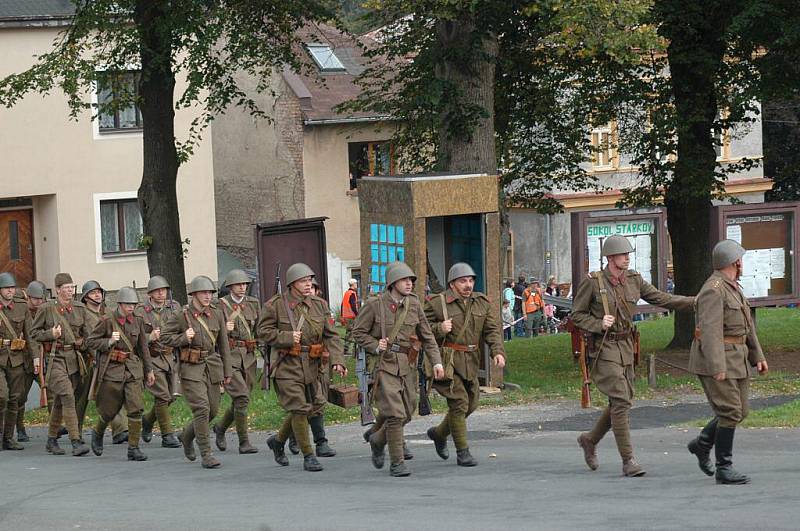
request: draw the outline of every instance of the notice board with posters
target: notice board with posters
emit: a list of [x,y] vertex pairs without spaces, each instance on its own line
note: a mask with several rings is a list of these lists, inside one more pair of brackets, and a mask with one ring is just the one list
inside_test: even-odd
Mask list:
[[[630,255],[630,268],[639,272],[644,280],[662,290],[666,288],[666,273],[669,251],[668,234],[666,228],[666,211],[661,208],[644,208],[601,211],[577,212],[571,215],[573,293],[590,272],[602,270],[607,265],[607,260],[601,256],[602,245],[607,238],[613,235],[623,236],[629,241],[634,250]],[[661,311],[640,299],[639,304],[639,313]]]
[[716,206],[712,211],[712,245],[723,239],[730,239],[739,242],[745,249],[742,275],[739,281],[744,294],[750,301],[751,306],[771,306],[795,304],[800,300],[800,285],[798,281],[797,261],[798,235],[800,231],[800,202],[776,202],[766,203]]

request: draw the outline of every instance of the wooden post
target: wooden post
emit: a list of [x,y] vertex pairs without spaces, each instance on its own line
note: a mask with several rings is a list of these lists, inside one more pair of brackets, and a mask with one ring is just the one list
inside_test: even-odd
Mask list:
[[648,354],[648,383],[649,387],[654,389],[657,387],[656,370],[656,365],[655,363],[656,359],[654,354]]

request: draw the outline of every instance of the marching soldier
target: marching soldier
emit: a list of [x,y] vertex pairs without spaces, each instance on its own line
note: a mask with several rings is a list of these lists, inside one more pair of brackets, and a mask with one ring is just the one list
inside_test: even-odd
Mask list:
[[613,432],[623,464],[623,476],[636,477],[646,474],[644,468],[635,460],[629,430],[629,411],[633,404],[634,360],[636,345],[636,332],[633,321],[637,303],[641,298],[651,304],[669,309],[689,311],[692,307],[695,298],[665,294],[644,281],[638,272],[628,269],[633,248],[625,237],[614,235],[606,239],[602,247],[602,255],[608,259],[608,266],[601,272],[595,272],[580,284],[573,302],[572,319],[577,327],[593,334],[595,347],[589,356],[594,358],[590,374],[592,380],[599,390],[609,398],[609,405],[603,412],[591,432],[581,434],[578,438],[578,443],[583,450],[585,461],[591,470],[596,470],[598,466],[596,446],[609,430]]
[[347,373],[342,356],[342,341],[328,320],[329,313],[327,303],[314,295],[312,282],[315,274],[310,267],[302,263],[295,263],[287,269],[285,281],[288,289],[275,295],[265,303],[257,329],[257,337],[276,351],[279,357],[272,364],[269,375],[273,380],[279,402],[288,415],[278,433],[269,437],[267,444],[274,454],[275,461],[282,466],[288,466],[289,462],[285,454],[284,445],[292,432],[304,456],[304,469],[308,471],[319,471],[323,468],[312,451],[309,435],[309,417],[324,404],[326,399],[319,383],[319,374],[324,352],[329,352],[332,369],[344,377]]
[[[698,293],[695,304],[696,324],[695,336],[690,351],[689,371],[698,375],[707,398],[716,416],[704,427],[699,436],[689,443],[688,450],[697,457],[700,468],[707,476],[716,475],[716,484],[747,484],[751,478],[736,471],[732,465],[732,450],[736,426],[747,416],[750,374],[749,365],[755,366],[760,374],[768,373],[768,365],[763,353],[751,318],[750,307],[737,282],[742,273],[742,259],[746,250],[734,240],[722,240],[712,250],[712,265],[715,270]],[[715,450],[716,471],[712,465],[709,457],[712,446]]]
[[[41,346],[30,338],[28,347],[31,355],[27,357],[24,364],[25,372],[25,377],[18,401],[18,411],[16,423],[17,437],[17,442],[28,442],[30,439],[26,432],[24,421],[25,415],[27,398],[34,381],[40,370],[41,355]],[[37,310],[46,300],[45,292],[46,288],[43,283],[33,280],[28,286],[25,291],[25,300],[31,322]]]
[[167,297],[170,287],[165,277],[156,275],[148,281],[147,290],[148,300],[137,308],[136,313],[143,321],[148,340],[148,344],[155,381],[149,389],[154,398],[153,407],[142,416],[142,439],[149,443],[152,439],[152,429],[157,420],[161,430],[161,447],[178,448],[182,445],[175,435],[170,416],[169,406],[174,400],[177,375],[177,366],[173,347],[166,345],[161,339],[162,330],[169,318],[180,312],[180,305]]
[[14,430],[16,426],[20,396],[25,386],[25,363],[31,357],[30,342],[31,319],[24,301],[15,298],[16,290],[16,280],[10,272],[0,273],[0,416],[3,420],[2,450],[24,450],[23,446],[13,439]]
[[[81,301],[86,309],[86,315],[89,329],[94,330],[98,323],[110,313],[105,304],[105,291],[97,281],[89,280],[82,287]],[[88,405],[92,376],[92,371],[87,369],[87,374],[81,380],[79,386],[76,390],[76,406],[79,430],[82,434],[86,410]],[[128,419],[123,403],[123,408],[114,418],[110,424],[112,431],[112,443],[121,444],[127,441],[129,433]],[[96,353],[92,350],[88,350],[87,367],[92,367],[92,361],[97,359]]]
[[415,384],[416,360],[418,353],[413,347],[412,335],[417,335],[433,365],[435,379],[440,380],[444,375],[438,347],[419,300],[413,292],[413,286],[416,276],[409,266],[402,262],[392,262],[386,269],[386,288],[380,295],[367,300],[355,321],[352,334],[355,341],[370,354],[374,377],[372,400],[377,406],[379,414],[375,424],[380,426],[370,437],[373,464],[377,469],[384,466],[385,448],[388,443],[390,459],[390,476],[403,477],[410,475],[404,459],[404,425],[411,420],[417,401],[417,388]]
[[248,426],[247,417],[250,393],[256,380],[257,361],[256,356],[256,342],[254,333],[259,317],[259,303],[257,299],[246,294],[251,281],[245,272],[239,269],[233,269],[225,278],[224,285],[231,290],[229,294],[220,299],[220,308],[225,318],[226,329],[228,334],[232,369],[231,383],[226,386],[226,392],[232,397],[232,403],[223,416],[213,427],[216,438],[216,445],[220,451],[225,451],[227,447],[225,436],[226,430],[235,422],[240,454],[250,454],[257,453],[258,449],[250,444],[248,436]]
[[106,427],[120,412],[124,404],[127,412],[129,429],[127,459],[131,461],[145,461],[148,457],[138,449],[142,427],[143,397],[143,378],[148,387],[153,385],[155,379],[152,369],[147,338],[142,319],[133,313],[139,302],[136,291],[130,287],[122,287],[117,294],[117,307],[115,311],[102,317],[90,336],[88,342],[89,346],[98,353],[96,380],[97,395],[96,404],[99,418],[92,434],[91,445],[94,454],[100,456],[103,452],[103,438]]
[[[324,413],[331,381],[330,374],[329,353],[325,351],[319,367],[319,382],[321,393],[325,401],[315,406],[314,410],[309,418],[309,422],[315,447],[315,452],[317,457],[334,457],[337,453],[328,443],[324,426]],[[288,442],[288,446],[293,455],[297,455],[300,451],[293,433],[291,433]],[[312,285],[314,289],[313,295],[324,300],[322,292],[316,278],[312,278]],[[329,317],[331,313],[328,305],[327,314]]]
[[185,455],[191,462],[196,460],[194,445],[195,437],[201,453],[202,468],[218,468],[222,463],[213,456],[209,438],[209,423],[217,414],[221,395],[220,384],[229,385],[231,381],[231,365],[228,339],[224,317],[220,309],[210,303],[216,289],[211,279],[205,276],[198,276],[191,281],[188,292],[192,298],[182,311],[171,316],[161,334],[161,339],[165,344],[180,349],[180,377],[183,395],[192,411],[193,419],[184,427],[181,437]]
[[477,461],[469,451],[466,420],[478,407],[480,393],[478,375],[484,342],[488,344],[494,365],[503,369],[506,362],[498,311],[484,294],[474,291],[476,274],[470,265],[463,263],[455,263],[448,272],[448,288],[445,292],[431,298],[426,305],[426,315],[437,339],[442,346],[442,355],[445,368],[445,381],[433,381],[433,386],[448,402],[448,413],[439,425],[428,429],[427,435],[434,443],[437,454],[443,459],[448,459],[447,437],[452,436],[457,452],[457,465],[468,467],[477,466]]
[[69,273],[58,273],[55,278],[56,299],[45,303],[39,308],[33,321],[31,335],[33,340],[42,344],[46,358],[45,385],[52,400],[52,405],[49,418],[48,435],[46,450],[53,455],[63,455],[64,451],[58,444],[57,439],[62,419],[67,429],[72,445],[72,456],[84,456],[90,451],[81,438],[77,419],[75,390],[88,371],[82,352],[87,349],[86,340],[91,333],[86,309],[82,303],[74,301],[75,285]]

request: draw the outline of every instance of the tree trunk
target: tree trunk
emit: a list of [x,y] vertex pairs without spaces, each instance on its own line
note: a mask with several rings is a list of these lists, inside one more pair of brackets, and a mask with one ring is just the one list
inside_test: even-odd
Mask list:
[[[436,77],[454,84],[461,97],[461,103],[482,108],[485,114],[470,129],[462,123],[461,109],[450,110],[447,106],[440,116],[437,168],[444,172],[497,174],[494,126],[494,87],[495,59],[498,49],[497,36],[485,36],[482,40],[484,58],[479,50],[470,52],[476,29],[474,23],[468,20],[454,20],[439,20],[436,24],[437,45],[441,51],[443,59],[436,68]],[[465,64],[462,58],[466,56],[469,63]]]
[[137,0],[134,18],[139,34],[142,75],[139,86],[141,100],[140,107],[143,123],[143,172],[138,198],[143,221],[144,234],[152,239],[147,251],[150,275],[163,275],[170,283],[174,299],[186,303],[186,285],[176,188],[177,174],[179,164],[174,133],[174,97],[175,77],[171,66],[172,50],[171,34],[165,21],[169,16],[169,2]]
[[[725,48],[724,34],[731,19],[731,9],[726,8],[721,1],[700,3],[692,1],[666,0],[658,6],[663,15],[663,24],[660,30],[669,41],[668,54],[672,88],[676,110],[677,158],[672,182],[665,192],[669,233],[672,241],[675,287],[676,294],[695,295],[711,272],[710,249],[710,211],[715,179],[716,154],[712,129],[718,109],[715,82],[715,76],[722,64]],[[694,315],[690,312],[676,312],[674,336],[669,348],[686,348],[691,344],[694,328]]]

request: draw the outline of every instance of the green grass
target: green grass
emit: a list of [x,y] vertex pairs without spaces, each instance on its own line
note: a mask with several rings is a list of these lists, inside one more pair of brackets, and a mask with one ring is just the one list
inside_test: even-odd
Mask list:
[[775,427],[800,427],[800,400],[796,400],[779,406],[770,407],[751,412],[741,425],[748,428]]
[[[483,398],[482,403],[489,405],[504,405],[528,403],[539,400],[554,399],[580,400],[580,385],[579,370],[572,360],[570,335],[563,333],[534,339],[516,338],[506,344],[508,364],[505,380],[521,386],[520,390]],[[765,352],[800,350],[800,310],[780,308],[776,309],[759,309],[757,316],[760,341]],[[645,367],[640,367],[635,386],[636,396],[642,398],[660,397],[678,400],[682,395],[702,393],[696,377],[688,374],[680,376],[657,374],[657,390],[650,389],[644,376]],[[253,430],[274,430],[285,417],[273,392],[265,393],[258,389],[251,396],[249,423]],[[647,354],[663,352],[672,338],[673,320],[668,317],[639,323],[641,333],[643,360]],[[797,374],[772,373],[766,378],[753,379],[753,392],[764,395],[787,394],[800,394],[800,379]],[[359,417],[359,408],[344,409],[329,405],[326,410],[326,420],[333,423],[356,421]],[[171,407],[175,427],[190,421],[191,414],[183,399],[179,398]],[[46,410],[33,410],[26,415],[27,421],[34,424],[46,424]],[[346,358],[350,373],[346,381],[357,385],[353,358]],[[431,397],[433,412],[446,411],[445,401]],[[603,404],[604,398],[592,385],[592,399],[594,404]],[[754,412],[747,422],[755,422],[767,413]],[[230,398],[224,394],[220,410],[224,411],[230,404]],[[88,415],[91,423],[96,419],[94,405],[90,404]],[[795,404],[795,409],[783,405],[789,416],[796,413],[800,405]],[[152,404],[152,397],[145,393],[147,408]],[[345,331],[339,327],[338,331],[343,336]]]

